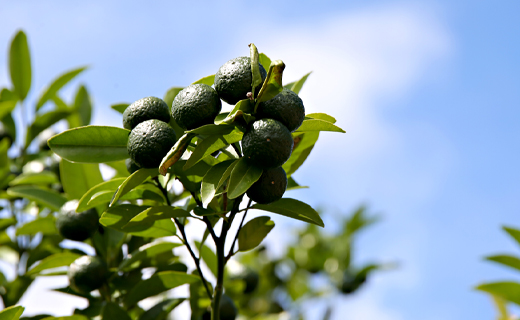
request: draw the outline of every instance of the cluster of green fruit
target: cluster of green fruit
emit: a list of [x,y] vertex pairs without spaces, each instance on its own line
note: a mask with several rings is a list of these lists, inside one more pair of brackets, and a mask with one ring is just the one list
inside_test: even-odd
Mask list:
[[[185,130],[192,130],[208,124],[212,124],[222,108],[222,100],[231,105],[245,99],[251,99],[252,85],[251,59],[247,57],[238,57],[223,64],[215,75],[214,87],[200,83],[189,85],[176,95],[171,108],[171,118],[168,106],[160,98],[150,97],[138,100],[125,109],[123,116],[124,128],[131,130],[127,146],[130,158],[126,164],[131,173],[139,168],[153,168],[159,166],[163,158],[174,145],[177,137],[174,130],[169,124],[172,118],[179,127]],[[248,197],[257,203],[266,204],[281,199],[287,187],[287,175],[281,166],[290,158],[294,144],[292,134],[302,123],[305,116],[305,109],[302,101],[297,94],[285,88],[277,95],[271,99],[260,103],[253,114],[256,119],[246,127],[242,140],[242,148],[244,156],[249,164],[263,169],[263,174],[251,187],[247,192]],[[258,65],[263,82],[268,74],[265,69],[259,62]],[[262,87],[261,83],[254,91],[258,93]]]

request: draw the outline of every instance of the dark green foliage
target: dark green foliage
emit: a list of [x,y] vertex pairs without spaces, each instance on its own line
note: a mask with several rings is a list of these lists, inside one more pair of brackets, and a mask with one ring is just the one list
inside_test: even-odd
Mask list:
[[79,201],[75,200],[71,200],[63,205],[58,214],[56,221],[56,226],[59,232],[64,238],[77,241],[83,241],[87,239],[96,232],[99,226],[99,218],[96,210],[92,208],[81,212],[75,212]]
[[289,130],[281,123],[272,119],[261,119],[253,123],[244,134],[242,141],[242,145],[244,156],[248,162],[263,169],[274,168],[278,167],[285,163],[290,157],[294,143],[293,139]]
[[175,132],[167,123],[154,119],[145,121],[137,125],[131,132],[128,140],[127,149],[130,157],[140,168],[151,168],[158,167],[162,159],[174,145],[176,141],[176,136]]
[[303,122],[305,115],[305,109],[302,101],[298,95],[289,89],[284,88],[281,93],[280,93],[273,98],[259,104],[255,116],[258,119],[270,118],[278,121],[285,125],[291,132],[295,131]]
[[215,118],[221,110],[222,105],[216,91],[211,87],[205,84],[192,84],[181,91],[177,94],[173,102],[171,111],[172,117],[181,128],[190,130],[208,124],[212,124]]
[[167,104],[162,100],[156,97],[147,97],[136,101],[126,108],[123,114],[123,127],[126,129],[131,130],[140,123],[146,121],[146,120],[157,119],[167,123],[170,121],[170,117],[169,108]]
[[[252,84],[251,61],[250,57],[239,57],[234,59],[230,60],[220,67],[218,71],[215,75],[215,79],[214,86],[220,98],[227,103],[233,105],[239,101],[247,98],[247,93],[252,92]],[[259,69],[262,77],[262,81],[264,81],[267,75],[265,68],[259,62]],[[260,92],[261,84],[255,90],[256,93]]]
[[287,186],[287,177],[285,171],[281,166],[276,168],[264,170],[260,179],[255,182],[249,189],[246,194],[251,199],[257,203],[262,204],[267,204],[281,199],[286,190]]
[[108,268],[105,261],[99,257],[95,256],[82,256],[74,261],[70,266],[67,274],[71,288],[80,293],[88,293],[93,290],[100,288],[106,281],[108,274]]

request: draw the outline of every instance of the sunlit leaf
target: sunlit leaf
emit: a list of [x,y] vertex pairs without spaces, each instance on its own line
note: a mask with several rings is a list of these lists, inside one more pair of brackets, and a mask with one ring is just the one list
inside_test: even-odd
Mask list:
[[55,191],[35,186],[16,186],[8,189],[7,192],[8,195],[20,197],[29,199],[36,202],[41,205],[48,207],[54,211],[58,211],[61,207],[67,200],[67,199],[57,192]]
[[59,121],[64,119],[71,115],[71,111],[50,111],[44,114],[37,115],[33,123],[29,127],[27,132],[26,139],[25,148],[27,148],[32,141],[43,131]]
[[228,195],[228,198],[232,199],[236,198],[247,191],[251,186],[254,183],[259,179],[262,174],[263,170],[255,166],[251,165],[247,163],[245,158],[241,158],[238,162],[234,167],[231,173],[227,191]]
[[122,114],[123,114],[126,109],[130,104],[126,103],[117,103],[119,104],[115,104],[111,105],[111,108],[116,111]]
[[[116,178],[111,180],[99,183],[90,189],[83,195],[79,201],[77,209],[78,213],[86,210],[90,207],[89,203],[94,196],[102,192],[108,192],[113,195],[121,184],[127,179],[125,178]],[[112,197],[111,195],[109,203]]]
[[170,111],[174,100],[178,93],[184,89],[184,87],[172,87],[166,92],[163,98],[163,99],[170,109]]
[[186,217],[190,217],[189,213],[184,209],[168,206],[154,206],[144,210],[130,220],[122,229],[128,232],[136,232],[144,230],[148,228],[153,225],[155,221],[175,218]]
[[272,99],[277,95],[283,90],[282,79],[283,72],[285,68],[285,64],[280,60],[276,60],[271,63],[268,71],[267,76],[257,97],[255,108],[255,112],[260,102],[266,101]]
[[520,284],[515,282],[495,282],[493,283],[488,283],[482,284],[476,287],[477,290],[483,291],[497,296],[514,303],[520,306]]
[[250,50],[250,60],[251,64],[252,82],[252,95],[254,98],[255,94],[255,88],[261,84],[262,84],[262,77],[260,72],[259,63],[259,54],[256,46],[252,43],[249,44]]
[[202,78],[192,83],[195,84],[205,84],[209,86],[211,86],[215,83],[214,82],[215,75],[211,75]]
[[47,257],[39,262],[39,263],[28,271],[26,275],[34,275],[39,273],[42,271],[59,267],[68,266],[78,258],[82,255],[74,253],[68,252],[60,252],[62,253],[57,253]]
[[23,314],[25,308],[21,306],[12,306],[4,309],[0,311],[0,319],[5,320],[19,320],[21,315]]
[[214,166],[207,172],[202,181],[201,188],[201,199],[204,206],[207,206],[211,201],[215,195],[218,189],[219,183],[222,177],[231,164],[235,162],[235,160],[228,160],[223,162],[219,163]]
[[337,120],[333,117],[327,114],[323,113],[309,113],[311,114],[306,114],[305,117],[307,119],[317,119],[326,121],[330,122],[334,124],[336,121]]
[[315,224],[324,228],[324,224],[318,213],[312,207],[305,203],[295,199],[287,198],[283,198],[270,204],[254,204],[252,208],[271,212],[286,216],[295,219],[310,223]]
[[41,233],[45,235],[52,235],[57,234],[56,224],[54,216],[50,215],[43,218],[38,218],[26,223],[20,227],[16,231],[16,236],[23,235],[36,235],[37,233]]
[[36,105],[36,110],[38,110],[48,101],[53,98],[54,95],[63,87],[79,74],[88,67],[82,67],[70,71],[63,74],[58,77],[44,90],[39,99]]
[[9,186],[26,185],[47,185],[59,182],[57,176],[52,172],[48,171],[36,172],[38,173],[32,172],[22,173],[10,182],[9,181]]
[[294,137],[294,145],[292,153],[288,161],[281,166],[286,172],[287,176],[289,177],[302,165],[309,155],[318,139],[319,135],[319,132],[310,132],[301,134]]
[[150,177],[157,176],[158,172],[157,168],[143,168],[136,171],[125,180],[119,187],[110,204],[111,207],[115,203],[124,195],[134,188],[141,184]]
[[177,243],[167,242],[161,242],[159,243],[149,243],[142,246],[128,255],[128,258],[122,261],[118,268],[121,271],[128,271],[132,269],[132,265],[137,262],[143,260],[151,258],[159,254],[166,252],[171,251],[175,248],[182,245]]
[[199,143],[186,163],[182,169],[186,170],[190,168],[206,157],[214,152],[223,148],[242,139],[243,134],[237,130],[225,135],[220,135],[210,136],[200,142]]
[[289,89],[297,94],[299,94],[300,91],[303,85],[306,81],[308,77],[311,73],[312,72],[310,72],[305,75],[299,80],[292,84],[292,85]]
[[22,31],[18,31],[11,43],[9,55],[9,68],[11,79],[15,92],[20,100],[24,100],[30,90],[32,73],[31,72],[31,63],[30,54],[26,34]]
[[86,88],[82,84],[79,88],[76,94],[74,102],[74,109],[78,114],[81,121],[79,126],[85,126],[90,124],[92,113],[92,103],[88,92]]
[[98,164],[84,163],[73,163],[63,159],[60,162],[60,176],[64,191],[68,194],[71,199],[79,199],[83,197],[86,192],[103,181],[100,169]]
[[219,276],[218,275],[218,264],[217,266],[218,260],[216,254],[209,247],[205,245],[200,243],[199,241],[195,241],[195,244],[199,250],[199,252],[200,256],[215,277]]
[[275,226],[274,221],[271,220],[270,217],[265,216],[261,216],[253,219],[247,222],[240,230],[238,236],[239,251],[248,251],[253,249],[257,247],[274,227]]
[[316,119],[308,119],[303,121],[302,125],[296,130],[296,132],[300,132],[321,131],[327,131],[340,132],[345,133],[345,131],[332,123],[329,122],[324,120]]
[[189,133],[185,133],[175,144],[165,157],[163,159],[159,167],[160,174],[165,175],[170,167],[174,165],[180,158],[186,150],[188,146],[191,141],[195,136],[195,134]]

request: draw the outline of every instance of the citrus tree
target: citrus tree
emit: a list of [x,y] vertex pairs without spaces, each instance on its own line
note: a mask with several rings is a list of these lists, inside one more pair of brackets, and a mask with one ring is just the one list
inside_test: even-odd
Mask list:
[[[372,221],[361,209],[345,221],[341,233],[328,237],[317,229],[325,224],[318,212],[306,203],[284,196],[286,191],[301,188],[292,176],[308,157],[322,131],[345,132],[334,124],[336,119],[324,113],[305,114],[303,102],[298,95],[309,74],[294,82],[282,85],[282,77],[285,64],[280,60],[273,61],[251,44],[248,56],[231,59],[214,74],[203,78],[186,87],[172,87],[163,98],[147,97],[130,104],[118,104],[111,107],[122,114],[123,127],[90,126],[91,106],[86,87],[80,86],[72,103],[65,102],[59,95],[60,89],[86,68],[75,69],[60,76],[45,89],[35,104],[36,117],[31,125],[22,124],[21,133],[27,126],[26,139],[13,138],[16,132],[12,113],[18,105],[22,116],[27,113],[25,99],[31,83],[30,55],[25,35],[20,31],[11,43],[10,66],[12,88],[2,90],[0,118],[8,135],[0,141],[3,191],[1,197],[7,206],[0,221],[2,250],[16,257],[16,278],[9,282],[2,275],[1,292],[5,308],[0,314],[7,319],[19,319],[24,307],[14,306],[36,277],[67,274],[71,285],[54,290],[88,299],[89,305],[66,319],[164,319],[184,300],[189,299],[192,319],[235,319],[239,310],[245,316],[260,319],[287,308],[287,302],[279,299],[280,292],[285,292],[293,303],[321,295],[323,291],[304,285],[314,273],[325,273],[335,291],[348,294],[357,290],[365,281],[368,274],[379,266],[372,264],[357,268],[351,266],[351,244],[354,234]],[[301,231],[301,241],[289,248],[285,258],[271,259],[260,244],[275,226],[269,215],[246,219],[249,210],[258,210],[306,222],[310,226]],[[167,290],[189,284],[189,297],[165,298],[146,311],[137,304],[144,299],[163,295]],[[33,141],[59,120],[66,120],[70,129],[54,136],[37,148]],[[95,255],[61,246],[63,239],[89,244],[94,250]],[[293,260],[294,274],[282,278],[273,271],[278,266],[286,265]],[[112,176],[104,180],[101,174],[100,163],[111,167]],[[250,280],[262,276],[272,280],[253,286]],[[259,307],[257,301],[268,301],[276,309]],[[234,106],[230,112],[222,112],[222,101]],[[36,161],[49,170],[31,171]],[[60,319],[45,314],[30,319]],[[11,141],[19,141],[19,148],[10,147]],[[191,261],[181,258],[182,251]]]

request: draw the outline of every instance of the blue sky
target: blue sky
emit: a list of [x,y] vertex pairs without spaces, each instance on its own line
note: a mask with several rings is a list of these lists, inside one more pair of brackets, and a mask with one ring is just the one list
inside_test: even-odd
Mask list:
[[[254,7],[244,1],[157,1],[152,4],[130,1],[71,3],[67,1],[25,2],[7,0],[2,3],[0,26],[0,60],[5,64],[0,70],[0,87],[8,84],[7,57],[8,42],[19,28],[28,34],[33,60],[33,101],[41,88],[61,72],[83,65],[91,66],[75,83],[86,83],[95,103],[94,123],[121,126],[121,117],[109,108],[112,103],[134,101],[146,96],[162,96],[169,87],[186,85],[204,76],[215,73],[223,63],[234,57],[248,54],[247,44],[251,42],[272,58],[284,60],[287,66],[284,78],[288,83],[313,70],[301,93],[307,112],[325,112],[335,116],[347,134],[324,133],[307,164],[294,176],[296,180],[311,187],[288,195],[325,208],[332,214],[347,213],[362,203],[383,217],[383,221],[364,234],[359,243],[359,261],[399,261],[399,269],[377,274],[360,293],[350,299],[339,299],[335,320],[346,314],[356,320],[447,319],[492,319],[494,314],[490,299],[470,288],[482,281],[516,278],[514,273],[482,261],[484,255],[501,252],[519,252],[518,248],[499,230],[502,224],[520,227],[520,154],[518,150],[520,110],[520,2],[516,1],[309,1],[258,1]],[[30,292],[25,299],[29,311],[36,312],[53,304],[31,307],[38,292]],[[297,225],[288,219],[276,218],[278,226]],[[275,228],[272,239],[283,238],[282,228]],[[47,279],[39,288],[56,284]],[[333,220],[329,217],[327,227],[333,229]],[[82,302],[66,300],[71,306]],[[64,95],[71,96],[72,86]]]

